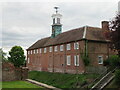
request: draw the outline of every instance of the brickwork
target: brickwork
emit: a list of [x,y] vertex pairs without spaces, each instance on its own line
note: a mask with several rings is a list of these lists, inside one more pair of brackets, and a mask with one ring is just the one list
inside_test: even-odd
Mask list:
[[2,81],[13,81],[20,80],[24,80],[28,78],[28,68],[15,68],[14,65],[8,62],[3,62],[2,65]]

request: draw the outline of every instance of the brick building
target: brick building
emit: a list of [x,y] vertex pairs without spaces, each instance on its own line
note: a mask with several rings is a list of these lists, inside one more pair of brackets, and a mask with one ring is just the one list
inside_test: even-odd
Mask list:
[[39,40],[28,48],[27,51],[27,66],[29,69],[30,70],[45,71],[52,72],[71,73],[84,73],[85,71],[85,66],[83,61],[81,57],[84,55],[89,57],[91,61],[90,60],[90,65],[95,66],[102,66],[103,64],[103,60],[105,60],[111,53],[112,55],[112,50],[111,52],[108,46],[109,42],[110,41],[106,39],[104,34],[108,29],[108,23],[107,21],[103,21],[102,24],[102,28],[93,27],[87,26],[85,26],[71,30],[61,33],[62,31],[62,25],[60,21],[62,16],[61,13],[60,15],[56,9],[56,13],[52,15],[53,21],[52,29],[52,33],[50,37],[47,37]]

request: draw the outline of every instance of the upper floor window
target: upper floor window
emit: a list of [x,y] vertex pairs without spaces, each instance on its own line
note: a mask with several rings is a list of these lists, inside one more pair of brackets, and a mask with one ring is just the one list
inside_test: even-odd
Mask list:
[[40,53],[42,53],[42,49],[40,47]]
[[74,64],[75,66],[79,66],[79,55],[74,55]]
[[67,44],[67,50],[70,50],[71,48],[70,44]]
[[38,53],[38,49],[36,49],[36,53]]
[[52,52],[52,47],[49,47],[49,52]]
[[60,51],[63,51],[63,45],[60,45]]
[[44,47],[44,53],[48,52],[47,51],[46,47],[45,49]]
[[35,55],[35,51],[34,49],[34,53]]
[[98,56],[98,64],[103,64],[103,56]]
[[30,54],[30,51],[28,51],[28,54]]
[[71,65],[71,56],[69,55],[67,55],[67,65]]
[[32,55],[32,51],[31,49],[31,53]]
[[79,49],[79,44],[80,43],[76,42],[74,44],[74,49]]
[[57,51],[57,46],[55,46],[54,51],[57,52],[58,50]]

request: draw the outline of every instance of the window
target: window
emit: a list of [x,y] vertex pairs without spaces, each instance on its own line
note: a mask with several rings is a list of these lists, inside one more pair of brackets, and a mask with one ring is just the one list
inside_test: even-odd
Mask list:
[[67,44],[67,50],[70,50],[71,49],[70,44]]
[[31,53],[32,55],[32,51],[31,49]]
[[57,23],[60,24],[60,18],[57,18]]
[[30,58],[28,58],[28,63],[30,63]]
[[30,54],[30,51],[28,51],[28,54]]
[[98,64],[103,64],[103,57],[102,56],[98,56]]
[[34,49],[34,53],[35,55],[35,51]]
[[53,51],[57,52],[57,46],[55,46],[55,50]]
[[49,52],[52,52],[52,47],[49,47]]
[[60,51],[63,51],[63,45],[60,45]]
[[36,53],[38,53],[38,49],[37,48]]
[[74,49],[79,49],[79,44],[80,43],[76,42],[74,44]]
[[75,66],[79,66],[79,55],[74,55],[74,64]]
[[67,57],[67,65],[70,65],[71,63],[71,56],[69,54]]
[[42,53],[42,49],[40,49],[40,53]]
[[55,24],[55,17],[53,20],[53,24]]
[[46,53],[47,52],[45,47],[44,49],[44,53]]

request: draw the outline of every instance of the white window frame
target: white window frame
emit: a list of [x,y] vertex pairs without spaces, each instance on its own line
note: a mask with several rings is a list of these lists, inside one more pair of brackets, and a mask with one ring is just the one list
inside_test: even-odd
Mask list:
[[49,52],[52,52],[52,47],[53,46],[49,47]]
[[28,60],[27,61],[29,65],[30,62],[30,58],[28,56]]
[[36,53],[38,53],[38,49],[36,49]]
[[103,64],[103,56],[98,56],[98,64]]
[[34,50],[34,55],[36,51],[37,50]]
[[69,44],[71,43],[67,44],[67,50],[71,50],[71,44]]
[[40,53],[42,53],[42,48],[39,49]]
[[58,47],[56,45],[54,48],[55,53],[56,52],[58,51]]
[[60,51],[63,51],[64,46],[62,45],[60,45]]
[[47,48],[44,48],[44,53],[48,52],[47,51]]
[[68,66],[71,65],[71,56],[69,55],[67,55],[67,64]]
[[31,49],[31,53],[32,55],[32,51]]
[[74,64],[75,66],[79,66],[79,55],[74,55]]
[[74,45],[74,49],[79,49],[79,42],[75,42]]

